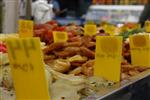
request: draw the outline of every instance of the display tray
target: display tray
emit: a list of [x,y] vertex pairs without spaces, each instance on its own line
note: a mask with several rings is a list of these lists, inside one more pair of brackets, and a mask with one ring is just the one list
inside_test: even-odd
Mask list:
[[[136,87],[140,87],[139,84],[150,83],[150,69],[148,70],[143,72],[135,76],[134,76],[127,80],[123,81],[122,82],[115,85],[111,87],[99,88],[99,91],[96,93],[87,97],[85,100],[115,100],[113,99],[118,100],[115,98],[119,98],[117,96],[120,96],[128,93],[129,93],[130,89],[128,88],[135,87],[135,85],[139,85]],[[131,88],[134,89],[136,88]],[[116,96],[114,95],[118,95]],[[121,100],[123,100],[122,98]],[[126,100],[128,100],[127,98]]]
[[[103,88],[99,88],[99,91],[98,92],[93,94],[94,95],[91,95],[84,99],[85,100],[114,100],[114,99],[116,100],[114,95],[115,93],[118,97],[119,96],[123,94],[126,94],[127,93],[129,89],[127,88],[133,87],[139,83],[145,82],[149,82],[150,80],[150,69],[146,71],[139,74],[135,76],[130,78],[130,79],[123,81],[122,82],[115,85],[111,87],[105,88],[107,87]],[[14,91],[8,91],[10,92],[3,90],[1,87],[0,90],[2,93],[2,97],[3,99],[1,100],[15,100],[15,98]],[[110,97],[111,99],[108,98]],[[113,99],[111,98],[115,98]],[[121,100],[123,100],[122,98]]]

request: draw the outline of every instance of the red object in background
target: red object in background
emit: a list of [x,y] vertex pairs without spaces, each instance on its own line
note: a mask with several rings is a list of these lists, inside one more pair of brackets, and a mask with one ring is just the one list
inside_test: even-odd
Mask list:
[[66,27],[64,26],[60,26],[62,27],[54,27],[56,28],[52,30],[54,31],[65,31],[66,29]]
[[50,30],[44,35],[45,41],[43,41],[47,44],[51,44],[53,41],[53,34],[52,30]]
[[34,30],[34,36],[36,37],[40,37],[41,41],[47,43],[45,44],[49,44],[52,43],[53,39],[52,30],[48,30],[43,28],[43,29]]
[[136,25],[136,23],[127,23],[125,24],[129,29],[133,29]]
[[74,34],[72,32],[68,32],[68,37],[70,38],[74,37]]
[[[71,38],[75,36],[77,35],[76,32],[72,31],[74,30],[70,31],[67,31],[66,26],[58,26],[58,23],[55,21],[50,21],[44,24],[38,24],[34,26],[34,36],[36,37],[40,37],[41,41],[46,43],[47,44],[51,44],[53,41],[53,31],[67,32],[69,38]],[[78,37],[77,39],[75,38],[76,39],[73,38],[73,40],[78,40]]]
[[42,37],[42,35],[43,35],[48,31],[44,29],[37,29],[39,30],[34,30],[34,36],[37,37]]
[[45,24],[54,25],[58,25],[57,21],[53,21],[55,20],[51,21],[50,21]]
[[105,4],[105,0],[93,0],[93,4]]
[[6,45],[4,43],[0,43],[0,52],[5,53],[7,52]]
[[43,29],[47,30],[51,29],[51,25],[47,24],[38,24],[34,25],[34,30]]

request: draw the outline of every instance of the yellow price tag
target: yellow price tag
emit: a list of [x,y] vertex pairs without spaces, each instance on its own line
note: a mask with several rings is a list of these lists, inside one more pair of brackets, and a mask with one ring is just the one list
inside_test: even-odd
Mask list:
[[134,36],[130,36],[130,42],[131,56],[131,60],[133,65],[140,66],[145,66],[150,67],[150,35],[132,35]]
[[95,25],[90,24],[86,24],[84,27],[85,35],[90,35],[91,36],[96,34],[97,30],[97,26]]
[[19,36],[22,38],[28,37],[32,37],[33,35],[33,21],[27,20],[19,20]]
[[129,30],[127,25],[125,25],[120,28],[121,32],[125,32]]
[[105,32],[109,34],[110,35],[115,35],[115,33],[116,27],[112,25],[105,25],[104,28]]
[[141,24],[136,24],[134,28],[135,29],[141,29]]
[[54,31],[53,34],[54,41],[55,43],[58,42],[66,42],[68,39],[68,34],[65,32]]
[[146,32],[150,32],[150,21],[146,21],[145,24],[145,28]]
[[100,76],[112,81],[117,82],[121,81],[120,80],[121,68],[121,61],[122,55],[121,57],[122,51],[122,39],[123,41],[122,37],[118,36],[114,37],[116,36],[108,36],[100,37],[102,36],[97,36],[96,39],[96,54],[95,56],[96,60],[95,58],[96,63],[95,61],[94,74],[96,76]]
[[40,39],[38,38],[25,38],[20,39],[10,38],[6,40],[6,42],[8,50],[8,54],[10,62],[12,75],[15,89],[16,95],[16,100],[50,100],[48,89],[48,84],[46,80],[45,68],[43,60],[42,53],[40,45]]
[[94,25],[95,24],[94,21],[90,20],[85,23],[89,25]]
[[104,26],[109,24],[109,23],[105,21],[101,21],[100,24],[100,26]]

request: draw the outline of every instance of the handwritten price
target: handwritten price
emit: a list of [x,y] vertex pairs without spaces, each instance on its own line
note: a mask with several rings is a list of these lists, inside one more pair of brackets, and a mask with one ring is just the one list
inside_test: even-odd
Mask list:
[[32,71],[34,70],[34,67],[32,63],[31,62],[22,64],[20,64],[16,62],[15,62],[11,65],[16,69],[20,69],[25,72]]
[[7,44],[11,52],[11,54],[14,60],[15,58],[16,60],[17,51],[23,51],[28,59],[30,56],[29,51],[31,50],[35,50],[36,49],[34,41],[31,39],[29,41],[25,40],[22,41],[22,44],[19,40],[15,40],[13,43],[10,41],[8,41]]
[[150,48],[131,48],[132,51],[139,51],[139,52],[143,51],[147,51],[147,53],[150,49]]
[[108,58],[115,59],[116,57],[120,57],[115,54],[96,54],[97,57],[104,58]]
[[[9,53],[11,58],[13,59],[12,63],[11,63],[14,69],[21,69],[21,70],[26,72],[29,71],[33,71],[34,69],[34,65],[32,61],[29,60],[32,59],[32,52],[36,51],[37,47],[36,47],[34,39],[21,39],[23,40],[17,39],[12,39],[14,40],[9,40],[7,41],[7,45],[9,49]],[[20,57],[21,57],[25,60],[24,61],[20,61]],[[18,55],[19,54],[21,55]]]
[[20,37],[32,37],[33,35],[33,21],[27,20],[19,20],[19,33]]

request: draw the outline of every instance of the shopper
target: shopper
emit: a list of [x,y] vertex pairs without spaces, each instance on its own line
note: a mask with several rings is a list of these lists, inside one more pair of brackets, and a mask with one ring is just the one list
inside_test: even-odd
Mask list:
[[52,5],[48,4],[48,1],[46,0],[35,0],[37,1],[33,2],[32,7],[32,13],[35,23],[40,24],[46,23],[47,22],[53,19],[54,15],[52,8]]
[[148,0],[148,2],[145,6],[143,12],[142,12],[140,17],[139,22],[141,25],[143,27],[146,20],[150,20],[150,0]]

